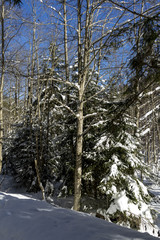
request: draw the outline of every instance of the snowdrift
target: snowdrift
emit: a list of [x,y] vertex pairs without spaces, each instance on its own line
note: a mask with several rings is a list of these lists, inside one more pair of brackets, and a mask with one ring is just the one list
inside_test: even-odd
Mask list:
[[51,205],[47,202],[33,199],[23,195],[17,194],[12,194],[0,192],[0,240],[130,240],[128,239],[137,240],[149,240],[160,239],[150,235],[147,233],[142,233],[110,223],[83,213],[79,213],[68,209],[64,209],[56,206]]

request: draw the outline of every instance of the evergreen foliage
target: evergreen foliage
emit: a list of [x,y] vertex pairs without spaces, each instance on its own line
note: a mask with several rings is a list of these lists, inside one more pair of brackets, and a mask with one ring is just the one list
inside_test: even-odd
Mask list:
[[145,19],[139,21],[136,26],[138,30],[136,31],[141,31],[141,35],[140,42],[138,43],[136,42],[133,47],[131,59],[129,63],[129,66],[132,72],[133,76],[130,80],[133,90],[137,79],[138,77],[141,87],[140,91],[147,87],[145,86],[154,82],[159,82],[160,78],[159,66],[160,62],[159,63],[160,58],[159,45],[159,33],[160,35],[157,16],[154,17]]
[[5,1],[10,3],[11,4],[21,6],[22,2],[21,0],[5,0]]
[[[90,139],[92,142],[92,151],[85,152],[87,166],[84,167],[84,180],[88,181],[88,189],[96,189],[94,195],[99,199],[103,198],[106,203],[97,210],[104,218],[120,224],[127,225],[130,221],[130,228],[132,224],[131,218],[133,219],[132,214],[136,220],[137,218],[137,224],[134,228],[139,229],[139,220],[141,217],[141,212],[137,213],[132,212],[132,208],[140,209],[143,208],[143,204],[148,204],[150,200],[150,197],[144,185],[138,179],[140,172],[144,167],[141,154],[140,153],[140,145],[137,136],[133,134],[135,125],[131,118],[127,115],[120,118],[122,119],[114,119],[113,121],[107,120],[109,121],[104,120],[94,125],[96,135],[94,139],[93,135]],[[123,210],[123,200],[126,199],[125,203],[126,205]],[[148,224],[152,224],[152,218],[150,214],[150,219]],[[149,208],[147,212],[150,212]],[[125,213],[125,219],[123,216]]]
[[32,191],[36,192],[40,190],[37,180],[37,175],[35,165],[35,160],[37,160],[42,184],[43,184],[44,188],[48,182],[53,182],[55,177],[55,173],[56,165],[54,168],[54,162],[52,156],[51,142],[49,142],[49,145],[46,145],[46,133],[36,125],[32,127],[32,129],[28,126],[20,126],[16,129],[16,133],[12,133],[9,137],[10,141],[10,145],[5,149],[4,154],[4,162],[7,166],[6,165],[7,170],[14,176],[16,180],[21,186],[25,186],[28,191]]
[[[148,120],[147,116],[151,114],[145,107],[147,95],[153,95],[146,91],[152,85],[154,89],[150,89],[158,96],[154,99],[158,99],[160,73],[159,69],[160,63],[159,48],[159,17],[157,13],[158,5],[155,9],[149,1],[146,5],[149,11],[142,12],[138,15],[130,9],[139,11],[145,1],[129,5],[103,1],[84,2],[79,0],[73,6],[65,1],[59,1],[45,5],[45,15],[41,16],[37,10],[41,9],[44,15],[44,4],[42,0],[31,4],[32,15],[29,20],[34,24],[25,24],[22,16],[20,29],[15,28],[20,25],[16,20],[18,15],[14,16],[15,25],[11,30],[17,29],[16,33],[10,31],[6,22],[5,31],[9,37],[6,43],[5,55],[11,55],[11,60],[6,59],[5,74],[10,81],[4,104],[4,118],[5,122],[2,127],[5,133],[4,158],[4,170],[12,174],[16,180],[29,191],[40,191],[42,185],[48,195],[52,194],[56,197],[78,196],[78,203],[75,209],[79,210],[79,202],[82,186],[82,210],[90,212],[96,212],[102,215],[104,219],[136,229],[140,229],[144,218],[148,225],[152,224],[152,217],[148,205],[150,197],[146,188],[141,181],[142,174],[145,170],[144,157],[141,152],[145,145],[153,145],[152,149],[154,162],[154,166],[158,166],[158,161],[155,156],[159,150],[160,135],[155,137],[156,128],[159,133],[159,100],[152,101],[152,117]],[[20,37],[20,41],[26,41],[22,49],[26,46],[29,55],[22,54],[26,61],[23,65],[17,53],[21,48],[15,35],[24,27],[31,39]],[[146,129],[139,134],[139,127],[145,124],[153,135],[148,139],[144,137]],[[15,39],[15,48],[12,54],[7,51],[12,39]],[[7,0],[10,4],[21,5],[21,0]],[[132,53],[129,60],[126,51],[131,50],[130,44],[132,44]],[[44,37],[43,35],[55,31],[55,36]],[[73,12],[70,17],[65,19],[65,7],[67,13]],[[76,175],[77,181],[78,190],[73,189]],[[78,33],[75,24],[74,19],[78,20]],[[149,153],[145,160],[150,162],[151,158]],[[52,20],[46,23],[48,13]],[[141,102],[144,106],[139,111]],[[28,26],[32,26],[34,28],[27,30]],[[16,79],[14,85],[11,78]],[[11,122],[6,122],[9,117]],[[143,148],[141,144],[141,138],[143,142]],[[65,25],[66,30],[62,32]],[[81,180],[81,169],[83,174]],[[127,18],[132,15],[132,19]],[[11,70],[7,69],[9,65]],[[12,88],[14,88],[12,97]]]

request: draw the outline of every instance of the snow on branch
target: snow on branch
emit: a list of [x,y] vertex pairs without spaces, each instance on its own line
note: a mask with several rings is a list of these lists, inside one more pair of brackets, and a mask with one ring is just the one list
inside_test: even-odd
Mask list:
[[140,133],[141,136],[145,136],[146,134],[150,132],[150,128],[145,129],[143,132]]
[[64,19],[62,13],[59,11],[54,7],[50,5],[48,5],[48,4],[43,2],[43,0],[39,0],[40,2],[44,4],[49,8],[53,10],[63,19]]
[[76,112],[75,114],[73,111],[70,107],[63,103],[59,100],[55,98],[54,101],[61,105],[63,107],[67,109],[73,116],[77,118]]
[[90,117],[97,116],[97,112],[89,114],[88,114],[84,116],[84,119],[86,119]]
[[140,119],[141,121],[145,119],[157,110],[159,110],[160,106],[159,105],[157,106],[153,109],[148,112]]
[[79,90],[79,85],[78,84],[67,81],[64,81],[60,79],[52,78],[47,78],[49,79],[44,79],[42,80],[46,81],[44,80],[53,81],[67,85],[76,89]]

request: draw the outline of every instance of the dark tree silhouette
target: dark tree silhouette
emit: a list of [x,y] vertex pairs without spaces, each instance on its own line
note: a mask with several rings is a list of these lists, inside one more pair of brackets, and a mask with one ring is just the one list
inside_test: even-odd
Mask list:
[[8,3],[15,5],[19,5],[19,7],[22,3],[22,1],[20,0],[6,0],[6,2],[10,2]]

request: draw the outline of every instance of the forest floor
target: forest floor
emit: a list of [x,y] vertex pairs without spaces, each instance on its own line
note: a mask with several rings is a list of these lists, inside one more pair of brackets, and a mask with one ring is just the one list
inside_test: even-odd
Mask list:
[[[50,204],[44,201],[40,201],[42,195],[40,192],[36,194],[30,194],[26,193],[25,189],[21,188],[16,184],[11,176],[0,176],[0,216],[1,220],[0,229],[0,239],[7,240],[54,240],[52,239],[61,240],[111,240],[145,240],[160,239],[152,236],[147,233],[142,233],[123,227],[116,225],[100,219],[95,218],[88,214],[75,212],[69,209],[65,209],[57,205],[58,203],[64,207],[69,208],[72,204],[72,198],[61,199],[57,200],[56,206],[54,203]],[[157,213],[158,218],[156,219],[156,223],[160,229],[160,186],[155,184],[150,184],[149,189],[151,193],[155,195],[153,199],[151,207],[154,208]]]
[[159,228],[160,230],[160,186],[159,186],[155,184],[154,184],[149,187],[149,191],[153,194],[154,194],[154,195],[153,199],[151,203],[151,207],[155,210],[157,215],[157,220],[156,218],[155,223]]

